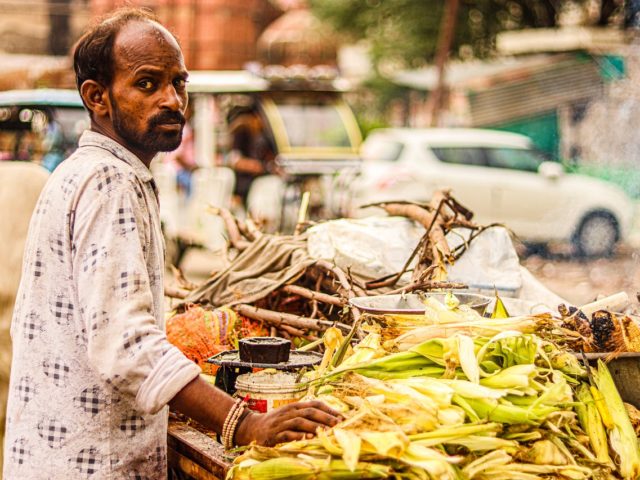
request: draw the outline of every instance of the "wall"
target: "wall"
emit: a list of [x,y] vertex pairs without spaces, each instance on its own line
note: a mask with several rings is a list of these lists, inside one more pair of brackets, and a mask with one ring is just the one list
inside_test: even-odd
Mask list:
[[270,22],[278,16],[279,12],[266,0],[137,0],[133,1],[115,0],[91,0],[91,10],[94,15],[103,14],[123,4],[145,6],[151,8],[159,18],[180,39],[188,69],[209,70],[229,70],[242,69],[247,62],[254,61],[256,57],[256,42],[259,35]]
[[[19,0],[5,0],[0,3],[0,52],[26,54],[49,54],[50,10],[47,0],[28,0],[28,4]],[[90,17],[89,9],[85,0],[70,0],[67,5],[60,3],[56,3],[56,14],[70,16],[71,32],[72,40],[78,36],[85,27]]]

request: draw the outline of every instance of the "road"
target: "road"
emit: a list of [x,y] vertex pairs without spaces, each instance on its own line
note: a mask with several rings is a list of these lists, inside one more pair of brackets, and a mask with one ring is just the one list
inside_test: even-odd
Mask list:
[[635,302],[637,293],[640,292],[640,252],[630,248],[623,249],[612,258],[583,261],[573,260],[561,257],[544,258],[539,256],[532,256],[522,259],[521,263],[530,270],[533,275],[555,293],[576,305],[587,303],[593,300],[599,295],[608,295],[624,290]]

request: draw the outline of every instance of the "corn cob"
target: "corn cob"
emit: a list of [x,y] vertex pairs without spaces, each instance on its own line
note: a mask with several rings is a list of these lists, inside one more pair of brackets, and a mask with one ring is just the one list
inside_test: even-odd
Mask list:
[[608,410],[612,416],[613,426],[609,432],[609,438],[611,446],[619,458],[619,472],[625,480],[636,480],[640,475],[640,452],[638,446],[638,441],[636,435],[625,408],[608,369],[605,363],[598,359],[598,366],[593,375],[598,390],[603,393],[603,398]]
[[597,460],[603,463],[610,463],[611,460],[609,456],[607,435],[599,412],[592,394],[589,388],[586,384],[581,384],[577,390],[577,397],[581,404],[578,404],[576,408],[578,415],[578,419],[583,429],[589,437],[590,444],[596,456]]
[[620,319],[622,326],[622,332],[624,337],[625,345],[625,351],[630,352],[640,352],[640,327],[635,320],[628,316],[625,316]]
[[601,310],[593,314],[591,323],[591,327],[596,345],[599,351],[608,352],[623,351],[625,348],[620,323],[614,315],[607,311]]

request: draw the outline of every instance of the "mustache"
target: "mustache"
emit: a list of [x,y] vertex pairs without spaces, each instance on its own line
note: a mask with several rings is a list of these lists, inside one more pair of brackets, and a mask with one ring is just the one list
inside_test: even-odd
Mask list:
[[149,126],[152,128],[159,125],[166,124],[179,124],[182,126],[185,124],[186,120],[184,116],[181,112],[169,111],[164,111],[150,118],[149,122]]

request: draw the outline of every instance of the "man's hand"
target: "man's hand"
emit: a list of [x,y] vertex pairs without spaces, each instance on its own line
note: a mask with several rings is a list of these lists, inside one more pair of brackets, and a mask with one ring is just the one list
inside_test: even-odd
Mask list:
[[239,426],[235,435],[235,440],[238,445],[246,445],[255,440],[258,445],[271,446],[279,443],[313,437],[318,428],[325,428],[334,426],[342,420],[341,415],[320,401],[310,401],[290,404],[279,408],[265,414],[250,413]]
[[[342,420],[341,415],[320,401],[310,401],[290,404],[271,411],[266,414],[251,413],[239,424],[234,436],[236,444],[245,445],[255,441],[261,445],[274,445],[278,443],[300,439],[313,436],[318,428],[332,427]],[[232,398],[221,390],[214,387],[201,378],[197,377],[187,385],[169,402],[172,408],[192,418],[207,428],[220,433],[226,417],[234,402]]]

